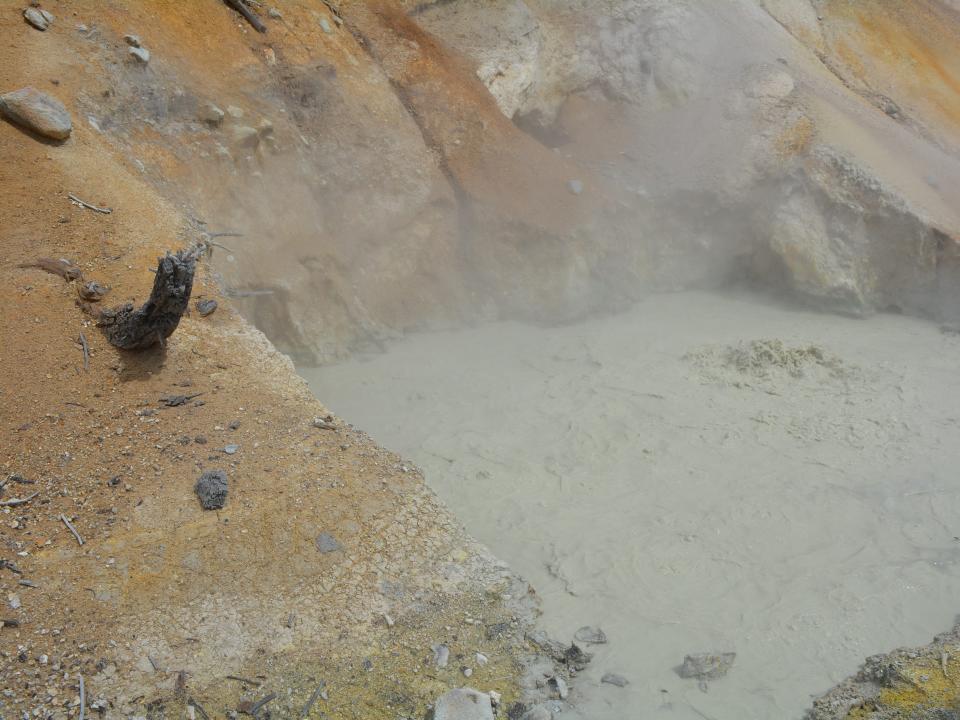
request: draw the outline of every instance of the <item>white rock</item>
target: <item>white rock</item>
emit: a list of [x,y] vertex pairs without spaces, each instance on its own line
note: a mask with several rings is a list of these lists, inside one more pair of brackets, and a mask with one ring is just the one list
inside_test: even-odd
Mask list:
[[150,52],[146,48],[140,47],[129,47],[129,53],[133,58],[142,63],[145,64],[149,63],[150,59]]
[[431,647],[434,654],[434,662],[437,668],[444,668],[448,665],[449,657],[449,647],[444,644],[436,644]]
[[27,128],[43,136],[59,140],[68,138],[72,130],[72,123],[69,113],[60,101],[33,88],[28,87],[20,90],[0,95],[0,115],[17,124]]
[[53,20],[53,16],[49,12],[30,7],[23,11],[24,19],[33,27],[41,31],[46,31]]

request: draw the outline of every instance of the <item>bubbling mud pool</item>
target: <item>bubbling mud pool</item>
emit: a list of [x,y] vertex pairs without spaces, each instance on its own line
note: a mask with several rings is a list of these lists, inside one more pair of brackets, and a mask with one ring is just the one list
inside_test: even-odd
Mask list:
[[[926,641],[952,626],[960,601],[960,339],[922,320],[890,315],[856,319],[792,310],[751,298],[685,293],[652,297],[627,313],[574,326],[545,329],[506,322],[469,330],[411,336],[379,355],[332,367],[301,370],[328,407],[422,467],[429,483],[477,538],[531,581],[543,599],[545,630],[566,640],[582,625],[602,627],[610,642],[590,647],[596,658],[575,684],[576,714],[591,720],[654,718],[737,720],[801,717],[813,698],[855,670],[864,656]],[[675,673],[685,653],[737,652],[730,674],[703,687]],[[630,680],[625,689],[599,682],[610,671]]]

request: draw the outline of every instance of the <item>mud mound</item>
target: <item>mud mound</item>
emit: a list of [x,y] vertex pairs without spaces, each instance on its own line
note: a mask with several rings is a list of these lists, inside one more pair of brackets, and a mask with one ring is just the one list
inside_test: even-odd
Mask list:
[[687,354],[684,358],[709,374],[738,375],[763,380],[814,378],[818,379],[849,379],[855,372],[855,368],[825,349],[815,344],[803,345],[790,345],[779,339],[769,338],[742,342],[738,344],[707,348]]

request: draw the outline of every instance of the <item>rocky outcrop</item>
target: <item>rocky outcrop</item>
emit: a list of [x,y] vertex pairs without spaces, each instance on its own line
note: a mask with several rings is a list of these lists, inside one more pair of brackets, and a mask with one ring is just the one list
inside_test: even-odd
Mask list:
[[808,720],[940,720],[956,717],[960,709],[960,632],[956,629],[939,636],[930,644],[921,648],[897,650],[888,654],[872,656],[866,660],[860,671],[814,702],[813,708],[806,716]]
[[[329,362],[352,352],[378,348],[404,332],[506,317],[558,323],[621,307],[652,291],[745,282],[774,288],[822,307],[858,314],[895,307],[939,317],[949,312],[938,289],[954,286],[952,258],[960,217],[948,195],[960,180],[960,160],[945,151],[946,122],[893,87],[886,94],[902,111],[898,118],[879,106],[830,59],[840,52],[840,31],[866,45],[882,19],[899,17],[899,9],[853,14],[837,3],[724,0],[718,4],[653,0],[543,2],[539,0],[425,2],[378,0],[309,5],[264,19],[269,33],[223,32],[216,53],[207,44],[207,27],[220,27],[231,14],[204,10],[191,21],[142,39],[155,51],[148,70],[117,61],[123,35],[150,22],[135,13],[125,28],[93,27],[68,39],[102,69],[109,91],[80,93],[82,113],[143,175],[206,222],[208,231],[239,230],[243,236],[220,239],[213,260],[243,313],[301,363]],[[909,18],[912,33],[926,21],[949,25],[947,12],[921,10]],[[863,85],[886,70],[879,60],[862,71]],[[220,67],[215,77],[199,68]]]

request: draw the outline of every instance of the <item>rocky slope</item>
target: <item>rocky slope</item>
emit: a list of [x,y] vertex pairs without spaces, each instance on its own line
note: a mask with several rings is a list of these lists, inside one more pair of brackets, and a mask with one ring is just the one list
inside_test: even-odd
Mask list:
[[[0,366],[0,601],[0,718],[92,716],[217,717],[261,707],[279,717],[386,718],[421,716],[445,690],[466,684],[501,694],[504,708],[538,691],[524,669],[532,662],[549,672],[554,660],[536,660],[545,647],[527,639],[537,609],[531,589],[469,538],[425,487],[420,473],[323,409],[291,366],[224,298],[205,257],[192,293],[195,300],[218,298],[220,309],[204,318],[194,307],[162,349],[129,354],[113,348],[77,305],[79,284],[45,270],[41,258],[69,258],[85,278],[111,287],[103,305],[146,299],[159,254],[210,239],[187,196],[193,187],[178,171],[191,163],[191,133],[214,133],[201,125],[173,131],[148,113],[173,121],[192,101],[171,79],[181,68],[200,77],[228,56],[215,37],[244,36],[245,29],[225,5],[186,8],[182,3],[122,6],[93,3],[46,4],[55,19],[43,33],[25,23],[18,8],[0,13],[2,90],[30,85],[62,101],[74,122],[69,139],[54,142],[10,122],[0,123],[0,207],[6,221],[0,237]],[[204,511],[193,492],[204,470],[225,471],[229,491],[223,510]],[[152,58],[147,66],[130,54],[122,35],[138,31]],[[214,82],[242,94],[243,78],[213,70]],[[190,58],[181,53],[197,23],[204,23]]]

